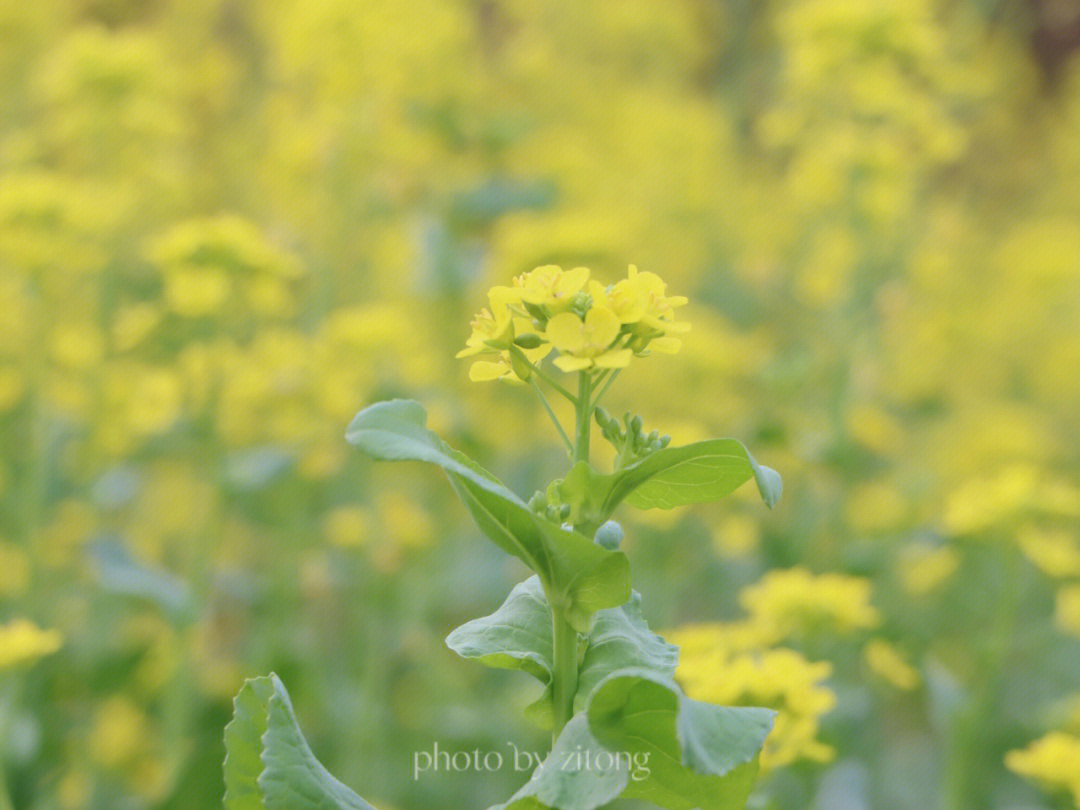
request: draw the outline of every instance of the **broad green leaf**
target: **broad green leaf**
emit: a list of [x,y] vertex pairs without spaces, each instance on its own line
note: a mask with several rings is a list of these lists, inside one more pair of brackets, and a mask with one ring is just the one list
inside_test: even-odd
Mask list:
[[743,444],[733,439],[714,439],[679,447],[667,447],[652,453],[641,461],[614,474],[610,489],[606,496],[603,509],[608,515],[623,498],[638,509],[657,508],[668,509],[683,505],[715,501],[729,494],[753,477],[762,498],[769,507],[773,507],[781,495],[782,484],[779,474],[770,468],[758,464]]
[[592,691],[586,711],[592,733],[605,748],[648,757],[650,773],[646,779],[629,781],[622,795],[627,798],[639,798],[672,810],[740,810],[744,807],[756,774],[759,754],[776,714],[769,709],[715,706],[688,699],[674,682],[644,670],[624,670],[609,676]]
[[580,630],[587,628],[589,616],[596,610],[619,605],[630,596],[628,561],[623,553],[602,549],[583,535],[537,515],[521,499],[473,461],[447,445],[426,427],[426,411],[415,401],[393,400],[375,404],[358,413],[347,430],[347,440],[375,458],[385,460],[421,460],[438,465],[447,473],[455,489],[482,531],[501,548],[520,559],[539,575],[549,597],[558,598],[568,612],[571,623]]
[[371,806],[330,774],[314,756],[300,730],[287,692],[275,674],[248,680],[234,700],[234,717],[225,730],[226,759],[224,764],[225,794],[224,802],[226,810],[374,810]]
[[553,632],[551,615],[539,578],[534,576],[516,586],[501,607],[491,615],[468,622],[450,633],[446,640],[447,645],[462,657],[476,660],[488,666],[526,671],[546,685],[551,679],[553,647]]
[[[531,674],[548,687],[540,698],[528,707],[527,715],[542,726],[550,727],[553,717],[550,685],[553,666],[552,620],[549,607],[538,578],[532,577],[514,588],[501,607],[491,615],[471,621],[453,631],[445,640],[448,646],[463,657],[473,659],[492,667],[521,670]],[[582,653],[575,706],[580,711],[594,687],[611,673],[629,668],[643,669],[667,679],[673,677],[678,660],[678,648],[666,642],[650,630],[642,615],[640,595],[635,591],[625,605],[595,612],[589,632],[582,637]]]
[[615,757],[594,738],[585,714],[578,714],[565,726],[544,762],[536,770],[530,780],[505,803],[489,809],[495,810],[594,810],[614,800],[624,791],[630,779],[630,769],[625,759],[615,763]]
[[575,709],[581,709],[596,686],[612,673],[629,668],[644,670],[668,679],[673,677],[678,663],[679,649],[650,630],[642,614],[640,595],[634,591],[630,601],[620,607],[597,612],[590,630],[586,650],[579,670],[578,691],[575,701]]

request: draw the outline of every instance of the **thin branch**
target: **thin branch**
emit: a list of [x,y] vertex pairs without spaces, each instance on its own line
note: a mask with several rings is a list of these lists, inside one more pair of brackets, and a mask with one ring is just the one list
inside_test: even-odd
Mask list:
[[528,381],[538,395],[544,408],[558,432],[566,447],[568,454],[573,458],[574,446],[555,414],[550,404],[542,390],[536,382],[533,376],[529,376]]
[[538,376],[572,403],[577,404],[577,398],[539,367],[531,362],[524,354],[521,349],[516,346],[511,345],[510,349],[520,361],[524,363]]
[[593,404],[598,404],[614,380],[621,370],[621,368],[617,368],[610,370],[609,375],[595,396]]

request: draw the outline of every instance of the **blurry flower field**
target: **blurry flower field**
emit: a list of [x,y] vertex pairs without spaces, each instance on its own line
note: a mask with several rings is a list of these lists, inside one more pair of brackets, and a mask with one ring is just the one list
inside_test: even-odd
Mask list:
[[[488,807],[524,779],[511,771],[412,779],[413,750],[542,749],[544,733],[511,720],[537,696],[528,683],[457,660],[442,643],[450,628],[493,609],[525,571],[480,540],[438,476],[409,467],[376,470],[343,442],[346,423],[366,403],[398,395],[423,401],[433,426],[526,496],[566,467],[546,417],[498,354],[472,365],[456,360],[482,292],[535,267],[588,265],[604,281],[657,272],[691,302],[677,311],[692,327],[667,363],[636,362],[622,372],[609,409],[633,406],[683,444],[712,434],[740,437],[785,478],[784,500],[769,514],[740,497],[710,508],[628,514],[627,549],[649,621],[684,648],[679,676],[691,697],[779,708],[754,808],[1066,809],[1080,807],[1080,59],[1080,12],[1062,0],[733,0],[306,2],[235,0],[0,0],[0,808],[20,810],[220,807],[222,731],[243,678],[275,671],[286,680],[318,758],[382,809]],[[573,366],[622,363],[592,350],[587,332],[620,327],[568,317],[551,334]]]

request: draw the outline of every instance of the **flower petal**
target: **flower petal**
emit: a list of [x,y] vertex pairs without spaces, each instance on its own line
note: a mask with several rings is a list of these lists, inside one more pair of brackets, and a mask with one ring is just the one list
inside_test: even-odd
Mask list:
[[576,357],[569,355],[561,355],[554,359],[553,363],[561,370],[565,372],[570,372],[582,370],[593,366],[593,359],[588,357]]
[[508,372],[507,366],[501,362],[477,361],[472,364],[469,374],[470,380],[475,381],[488,381],[500,378]]
[[609,350],[594,358],[595,365],[599,368],[623,368],[629,365],[633,353],[631,349],[627,348],[625,349]]

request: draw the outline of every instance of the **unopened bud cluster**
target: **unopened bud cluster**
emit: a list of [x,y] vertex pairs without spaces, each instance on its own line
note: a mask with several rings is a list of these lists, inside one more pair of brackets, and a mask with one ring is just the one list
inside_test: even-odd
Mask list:
[[624,415],[621,426],[619,420],[609,414],[605,409],[598,407],[595,412],[595,419],[603,435],[619,452],[616,466],[624,466],[628,463],[642,458],[669,445],[672,438],[668,435],[661,435],[655,429],[646,434],[643,429],[643,422],[640,415],[632,415],[628,412]]

